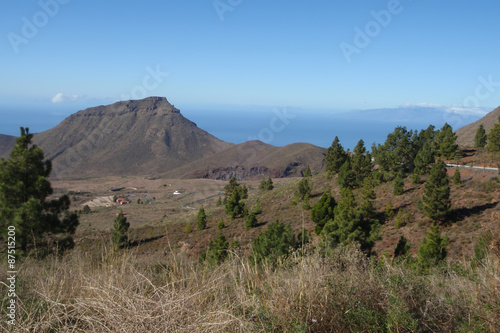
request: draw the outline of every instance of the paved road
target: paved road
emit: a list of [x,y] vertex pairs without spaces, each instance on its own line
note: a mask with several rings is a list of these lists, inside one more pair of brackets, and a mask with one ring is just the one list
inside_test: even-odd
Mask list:
[[456,168],[454,167],[465,168],[482,170],[497,171],[498,173],[499,169],[497,168],[490,167],[476,166],[464,165],[450,164],[446,164],[447,167],[451,167]]

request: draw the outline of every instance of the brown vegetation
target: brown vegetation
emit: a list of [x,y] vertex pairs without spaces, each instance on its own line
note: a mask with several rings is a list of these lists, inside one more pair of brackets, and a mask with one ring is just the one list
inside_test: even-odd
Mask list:
[[478,267],[473,269],[467,265],[442,267],[422,276],[405,263],[392,265],[383,259],[378,262],[369,259],[356,248],[338,248],[326,258],[317,251],[306,250],[306,254],[297,253],[277,266],[270,265],[254,266],[236,253],[219,266],[208,267],[180,254],[169,253],[159,262],[137,260],[134,252],[119,254],[104,254],[94,257],[75,252],[61,259],[53,258],[42,261],[25,260],[19,268],[21,280],[19,294],[21,307],[15,332],[167,332],[265,332],[269,331],[308,332],[387,331],[392,332],[481,331],[494,332],[500,330],[500,273],[499,258],[491,255]]

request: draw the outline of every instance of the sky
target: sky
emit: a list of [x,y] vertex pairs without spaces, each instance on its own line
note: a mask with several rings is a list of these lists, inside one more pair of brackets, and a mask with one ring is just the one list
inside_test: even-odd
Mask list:
[[414,105],[442,105],[462,109],[493,108],[500,105],[500,80],[498,22],[500,2],[495,0],[466,1],[462,0],[374,0],[370,1],[350,0],[275,1],[253,0],[200,0],[196,1],[162,0],[138,1],[52,0],[30,1],[4,0],[0,17],[0,119],[6,121],[24,110],[55,116],[69,115],[83,108],[129,99],[138,99],[148,96],[164,96],[179,109],[223,109],[229,112],[247,112],[252,106],[289,107],[325,111],[384,108]]

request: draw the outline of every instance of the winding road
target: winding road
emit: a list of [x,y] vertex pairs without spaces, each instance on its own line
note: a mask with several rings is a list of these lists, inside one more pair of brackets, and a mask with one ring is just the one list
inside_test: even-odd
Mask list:
[[499,168],[490,167],[476,166],[465,165],[451,164],[446,164],[446,167],[454,168],[457,167],[462,168],[466,168],[480,170],[497,171],[498,173],[499,169]]

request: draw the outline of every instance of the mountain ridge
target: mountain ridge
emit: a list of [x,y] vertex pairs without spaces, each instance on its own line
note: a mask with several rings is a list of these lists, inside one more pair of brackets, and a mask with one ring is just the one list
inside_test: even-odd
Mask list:
[[[168,177],[225,179],[234,175],[240,179],[261,177],[267,175],[282,177],[301,174],[309,164],[314,171],[322,168],[326,149],[308,144],[293,144],[282,147],[275,147],[259,141],[250,141],[238,145],[221,140],[201,129],[193,122],[183,116],[180,111],[164,97],[150,97],[140,100],[121,101],[108,105],[102,105],[81,110],[69,116],[56,126],[46,131],[34,134],[33,142],[42,148],[47,159],[52,161],[53,171],[51,175],[52,179],[75,179],[96,178],[104,176],[152,175],[168,175]],[[0,139],[0,151],[7,155],[15,143],[15,137],[5,136]]]
[[0,134],[0,157],[8,157],[13,148],[16,143],[16,138],[17,137],[8,135]]
[[198,128],[195,123],[182,116],[181,112],[162,97],[151,97],[140,100],[119,102],[106,106],[99,106],[86,109],[71,115],[55,127],[44,132],[35,134],[33,142],[44,149],[46,158],[53,161],[55,177],[68,177],[72,178],[95,177],[106,175],[125,175],[158,173],[166,171],[221,150],[231,147],[232,143],[225,142]]
[[457,136],[457,142],[460,146],[469,148],[474,147],[474,138],[476,134],[477,130],[482,123],[487,133],[493,128],[494,124],[498,122],[498,118],[500,115],[500,106],[499,106],[475,122],[465,126],[459,129],[455,132]]
[[192,162],[181,168],[175,170],[165,175],[175,178],[199,178],[229,180],[230,178],[235,177],[239,180],[246,179],[259,179],[265,176],[269,176],[273,178],[280,178],[290,176],[302,176],[304,170],[309,166],[314,171],[321,171],[324,167],[324,158],[327,148],[322,148],[308,143],[296,143],[280,147],[270,145],[257,140],[242,143],[213,155],[203,160]]

